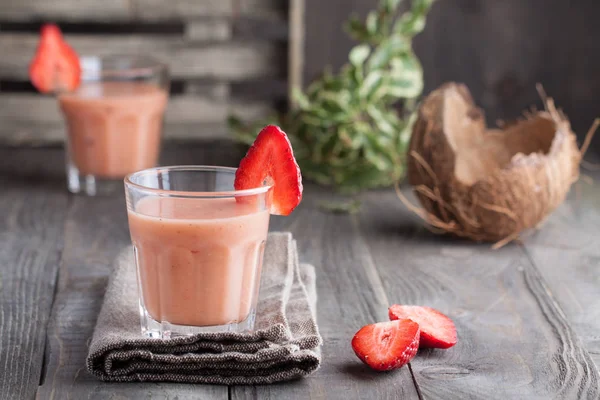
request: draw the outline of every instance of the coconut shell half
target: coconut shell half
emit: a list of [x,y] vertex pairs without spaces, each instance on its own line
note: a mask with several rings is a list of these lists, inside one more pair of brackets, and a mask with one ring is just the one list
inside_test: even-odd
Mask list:
[[551,99],[545,99],[547,110],[528,114],[525,118],[501,129],[487,129],[483,111],[476,107],[468,88],[463,84],[447,83],[431,93],[420,105],[409,148],[408,161],[408,179],[424,209],[420,214],[432,226],[440,230],[479,241],[507,242],[518,237],[524,230],[538,226],[555,208],[563,202],[572,183],[578,179],[581,154],[567,118],[555,108]]

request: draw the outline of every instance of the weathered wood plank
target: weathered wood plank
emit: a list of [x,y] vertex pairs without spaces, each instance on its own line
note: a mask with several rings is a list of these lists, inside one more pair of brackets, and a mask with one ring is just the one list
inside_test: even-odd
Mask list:
[[281,14],[282,2],[278,0],[204,0],[200,1],[194,0],[178,0],[166,2],[162,0],[134,0],[136,17],[147,20],[162,19],[186,19],[195,17],[214,16],[229,16],[233,17],[242,16],[248,16],[279,19]]
[[172,0],[167,2],[160,0],[106,0],[102,1],[88,0],[56,0],[51,2],[40,0],[4,0],[1,5],[2,11],[2,21],[32,21],[54,19],[64,21],[87,21],[91,20],[100,21],[119,21],[142,20],[148,21],[182,19],[207,16],[219,16],[228,17],[242,14],[247,15],[271,15],[277,11],[277,2],[273,0]]
[[66,188],[65,171],[65,154],[63,148],[58,146],[52,147],[14,147],[0,146],[0,176],[9,177],[22,182],[35,181],[50,181],[52,186],[58,189]]
[[[264,42],[229,42],[201,44],[191,42],[183,36],[173,35],[146,35],[132,34],[130,35],[108,35],[104,36],[66,35],[67,39],[79,54],[104,56],[114,54],[125,54],[138,55],[149,54],[170,66],[171,74],[174,78],[211,78],[225,80],[239,80],[266,77],[278,77],[285,76],[284,66],[276,43]],[[11,56],[0,58],[0,78],[27,80],[28,66],[35,51],[38,41],[37,34],[0,33],[0,54],[6,54]]]
[[298,241],[300,261],[313,263],[317,269],[318,315],[318,324],[324,340],[323,353],[324,364],[315,375],[303,380],[282,385],[251,387],[232,387],[232,399],[418,399],[408,367],[386,374],[373,372],[356,358],[350,345],[353,335],[360,327],[373,322],[386,319],[388,302],[367,247],[357,231],[357,227],[350,216],[327,214],[318,209],[319,202],[331,198],[325,189],[307,184],[303,203],[288,217],[273,217],[270,230],[290,230]]
[[[269,104],[262,102],[249,102],[241,103],[234,100],[230,102],[206,96],[179,95],[170,97],[164,120],[168,123],[200,123],[223,122],[231,112],[243,118],[258,118],[270,112],[272,108]],[[62,123],[63,118],[59,110],[58,103],[54,97],[28,93],[24,94],[11,93],[9,94],[0,94],[0,119],[7,122],[12,121],[26,123],[26,122],[44,124]]]
[[221,19],[205,19],[201,20],[196,20],[188,21],[185,25],[185,35],[188,40],[193,41],[223,41],[230,40],[233,35],[231,22]]
[[[4,145],[12,147],[18,146],[33,147],[37,147],[51,145],[60,145],[65,141],[66,133],[64,126],[61,124],[51,124],[11,123],[0,126],[0,145]],[[234,139],[226,123],[167,123],[164,132],[166,141],[176,140],[201,141],[219,139]]]
[[207,97],[212,100],[225,101],[231,97],[231,84],[225,82],[203,81],[187,81],[184,86],[184,93],[188,95]]
[[[388,302],[428,304],[448,312],[458,324],[460,344],[448,351],[422,351],[412,364],[424,398],[598,398],[597,372],[555,302],[554,297],[593,352],[595,347],[597,288],[597,258],[598,188],[589,185],[574,189],[571,199],[553,215],[542,231],[525,243],[536,269],[516,245],[497,252],[467,242],[430,237],[406,211],[392,193],[383,191],[365,195],[363,213],[358,217],[324,214],[315,207],[318,201],[330,197],[319,188],[307,184],[305,201],[291,217],[272,219],[272,230],[291,229],[299,240],[302,261],[313,262],[318,268],[319,320],[325,342],[323,367],[314,377],[284,385],[230,388],[233,398],[303,398],[399,398],[411,385],[398,379],[400,371],[385,375],[371,373],[353,357],[348,341],[361,324],[384,318]],[[82,368],[86,346],[102,297],[111,257],[128,240],[122,197],[91,199],[78,197],[69,215],[59,289],[49,333],[49,362],[39,398],[125,397],[202,398],[203,392],[169,385],[107,385],[91,379]],[[56,249],[56,236],[49,231],[61,217],[50,210],[55,210],[53,195],[65,196],[62,188],[51,180],[54,172],[62,174],[63,153],[61,149],[0,149],[0,175],[10,174],[21,183],[2,182],[5,191],[0,199],[0,208],[22,210],[0,221],[0,233],[17,224],[23,228],[1,240],[0,257],[13,254],[20,237],[27,237],[26,245],[39,252],[38,237],[53,238],[49,248]],[[236,164],[241,154],[229,145],[214,144],[208,153],[193,145],[165,152],[164,162]],[[31,194],[39,190],[44,196],[27,196],[27,208],[15,199],[22,189]],[[2,259],[2,308],[5,304],[5,264]],[[47,184],[26,183],[21,178],[31,179],[35,176],[49,180]],[[43,271],[58,263],[49,258]],[[31,398],[24,392],[18,392],[14,398]],[[7,336],[3,330],[0,340],[2,350]],[[43,325],[42,319],[31,315],[30,320]],[[18,364],[1,372],[13,373]],[[8,390],[2,380],[1,397]],[[8,325],[2,320],[0,330]]]
[[306,85],[322,74],[325,66],[331,66],[336,70],[344,63],[348,61],[348,54],[351,47],[354,43],[344,31],[342,27],[352,12],[363,16],[370,10],[376,7],[377,3],[371,0],[305,0],[306,17],[305,40],[305,56],[304,77],[303,81]]
[[[239,101],[221,97],[228,95],[228,90],[214,86],[214,92],[203,95],[179,95],[170,97],[165,117],[165,137],[172,138],[203,139],[229,136],[229,131],[226,124],[227,117],[232,114],[248,120],[253,120],[266,116],[273,112],[273,105],[263,101],[251,101],[247,100]],[[0,94],[0,118],[3,122],[0,126],[0,142],[13,144],[22,143],[50,143],[63,141],[65,136],[65,125],[56,100],[52,97],[33,94],[9,93],[11,94]],[[212,89],[206,87],[202,88],[197,87],[193,89],[208,91]]]
[[244,119],[256,119],[269,114],[273,109],[272,105],[265,102],[239,102],[234,99],[230,99],[230,101],[217,101],[213,98],[192,96],[174,96],[169,100],[169,104],[165,116],[166,123],[201,123],[222,122],[226,121],[227,117],[232,113]]
[[108,0],[99,2],[92,0],[63,0],[50,2],[37,0],[4,0],[1,5],[2,11],[1,18],[5,21],[31,21],[51,19],[69,20],[86,19],[104,20],[125,19],[132,17],[132,12],[129,0]]
[[290,104],[294,104],[292,96],[293,90],[302,89],[303,85],[304,59],[305,16],[305,5],[304,0],[291,0],[289,14],[290,26],[289,33],[290,39],[289,43],[288,56],[289,71],[288,86],[289,100]]
[[[22,182],[37,181],[49,181],[52,188],[66,188],[65,171],[65,154],[63,146],[55,145],[56,146],[24,147],[0,146],[0,176],[8,176]],[[241,145],[228,140],[212,140],[199,143],[190,143],[186,141],[169,142],[165,143],[160,160],[160,165],[184,165],[188,164],[201,165],[215,165],[236,166],[247,151],[247,146]],[[202,149],[212,149],[210,152]]]
[[422,228],[422,224],[410,215],[391,191],[369,193],[363,197],[364,208],[359,217],[361,229],[367,242],[391,303],[417,304],[435,307],[451,316],[456,323],[460,342],[450,350],[422,350],[412,363],[414,375],[424,398],[433,399],[460,398],[483,398],[492,399],[519,398],[536,399],[559,398],[597,398],[600,394],[597,369],[591,367],[592,361],[534,266],[519,246],[512,245],[495,252],[489,246],[434,236]]
[[62,187],[38,181],[25,181],[3,173],[1,178],[2,194],[0,198],[0,281],[0,399],[29,399],[33,397],[38,386],[42,369],[46,336],[46,328],[52,304],[63,235],[63,221],[67,208],[67,196]]
[[[76,196],[66,220],[65,243],[59,274],[59,282],[51,319],[48,330],[49,355],[46,378],[37,393],[39,399],[78,399],[87,398],[92,394],[95,399],[132,398],[228,399],[228,389],[224,386],[146,383],[106,384],[89,375],[85,369],[85,359],[87,355],[87,344],[92,335],[97,316],[100,309],[112,261],[119,251],[129,243],[124,194],[114,196],[90,198]],[[204,146],[165,156],[177,158],[183,164],[185,158],[205,159],[208,163],[218,159],[225,160],[235,154],[230,148],[213,149],[209,153]]]
[[597,368],[600,364],[600,249],[598,245],[600,241],[600,189],[596,173],[594,183],[579,181],[573,188],[566,203],[559,207],[535,235],[524,240],[524,247],[545,280],[558,302],[594,360]]

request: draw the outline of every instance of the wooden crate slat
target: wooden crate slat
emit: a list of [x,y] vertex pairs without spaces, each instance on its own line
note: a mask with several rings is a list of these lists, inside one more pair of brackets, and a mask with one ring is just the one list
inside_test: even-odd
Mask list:
[[[66,38],[80,54],[108,55],[113,54],[149,54],[170,65],[173,78],[214,78],[224,80],[240,80],[268,76],[279,76],[284,74],[277,44],[265,42],[231,42],[203,44],[190,42],[179,36],[141,35],[71,35]],[[27,34],[7,33],[0,35],[0,54],[11,55],[6,57],[0,57],[0,78],[26,80],[28,66],[38,42],[37,34]]]
[[288,84],[289,102],[292,107],[296,106],[292,96],[294,90],[303,88],[303,75],[304,65],[303,61],[305,24],[304,23],[304,11],[305,7],[304,0],[291,0],[289,14],[290,24],[288,58]]
[[88,20],[92,19],[100,21],[129,19],[133,17],[131,6],[129,0],[56,0],[49,1],[43,0],[4,0],[0,6],[2,20],[7,21],[31,21],[55,19],[67,21],[76,20]]
[[[64,21],[67,39],[80,55],[149,54],[170,65],[172,79],[176,81],[165,119],[165,137],[170,138],[196,140],[229,137],[226,121],[227,116],[234,114],[248,120],[254,120],[273,112],[274,101],[283,99],[280,88],[287,85],[287,50],[283,44],[288,38],[288,0],[63,0],[46,1],[38,0],[0,0],[0,26],[0,54],[8,55],[0,58],[0,81],[7,92],[0,92],[0,144],[34,145],[63,142],[65,134],[65,127],[55,99],[24,91],[30,89],[23,84],[28,81],[28,67],[39,40],[37,33],[32,31],[40,21]],[[166,23],[179,28],[162,34],[158,33]],[[252,88],[264,89],[261,82],[267,82],[265,94]],[[117,26],[122,33],[116,34],[110,30]],[[249,89],[240,91],[239,84],[244,88],[248,83]],[[86,23],[92,24],[88,30]]]
[[[166,122],[193,123],[224,122],[230,113],[234,113],[242,118],[253,119],[265,116],[272,110],[271,105],[265,102],[240,102],[215,99],[215,98],[183,95],[170,98],[165,117]],[[13,121],[36,124],[51,123],[60,123],[63,119],[59,110],[57,100],[53,97],[34,94],[0,94],[0,120],[6,125]]]
[[253,101],[251,102],[236,102],[235,100],[228,102],[218,101],[212,98],[189,96],[178,96],[170,99],[168,108],[165,116],[166,122],[189,123],[220,122],[225,122],[228,116],[233,113],[241,118],[251,120],[267,116],[271,112],[273,108],[270,103]]
[[193,80],[185,83],[184,89],[184,93],[188,95],[192,95],[208,97],[212,99],[225,100],[229,98],[231,91],[231,84],[224,82],[219,82],[193,81]]
[[[17,121],[9,121],[0,125],[0,144],[3,146],[44,146],[63,143],[65,139],[66,133],[65,127],[63,123],[36,123]],[[225,122],[186,123],[174,122],[166,122],[164,126],[164,137],[168,140],[187,140],[191,141],[221,139],[231,139],[233,137]]]
[[143,20],[186,19],[207,16],[229,16],[233,17],[244,16],[253,16],[267,18],[278,18],[280,1],[276,0],[132,0],[135,8],[136,18]]
[[77,21],[154,21],[192,18],[202,16],[266,16],[270,17],[278,14],[277,7],[279,3],[275,0],[7,0],[3,0],[0,4],[2,21],[17,21],[21,22],[42,20]]
[[205,19],[201,20],[195,20],[187,21],[185,27],[185,38],[191,41],[224,41],[232,39],[232,26],[229,21],[222,19],[214,19],[208,20]]

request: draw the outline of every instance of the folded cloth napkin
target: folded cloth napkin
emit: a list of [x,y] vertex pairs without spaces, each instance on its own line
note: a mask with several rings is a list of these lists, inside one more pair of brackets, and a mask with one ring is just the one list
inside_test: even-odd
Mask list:
[[90,373],[105,381],[131,382],[136,381],[164,381],[189,383],[232,384],[263,384],[289,380],[309,375],[319,367],[321,359],[320,346],[322,341],[317,328],[315,315],[316,299],[314,266],[299,264],[296,245],[290,233],[272,233],[268,236],[264,257],[255,328],[254,333],[236,333],[232,332],[206,333],[168,339],[153,339],[143,337],[140,331],[140,323],[135,266],[131,247],[125,249],[118,258],[108,287],[89,349],[87,367]]

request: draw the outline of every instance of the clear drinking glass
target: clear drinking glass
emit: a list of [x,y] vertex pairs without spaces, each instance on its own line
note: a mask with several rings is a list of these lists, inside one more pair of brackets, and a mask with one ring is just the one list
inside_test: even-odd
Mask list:
[[223,167],[189,166],[175,166],[149,169],[126,176],[125,182],[129,227],[136,260],[142,333],[149,337],[166,338],[203,332],[232,331],[252,331],[254,326],[264,247],[266,242],[270,215],[271,185],[247,190],[234,190],[235,169]]
[[150,57],[128,56],[118,56],[104,57],[90,56],[81,58],[82,74],[82,84],[75,91],[58,93],[57,98],[67,126],[66,161],[68,190],[74,193],[84,193],[91,196],[104,192],[109,192],[121,187],[123,178],[128,174],[157,165],[160,152],[163,118],[168,99],[169,83],[168,68]]

